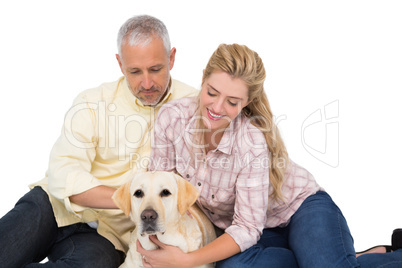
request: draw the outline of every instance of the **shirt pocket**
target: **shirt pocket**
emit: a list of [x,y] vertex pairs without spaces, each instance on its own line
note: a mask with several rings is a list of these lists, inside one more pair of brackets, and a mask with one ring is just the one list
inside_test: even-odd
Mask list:
[[208,209],[210,210],[212,214],[227,215],[231,215],[232,217],[234,213],[235,199],[235,187],[228,188],[216,187],[210,187],[209,195],[205,198],[204,196],[204,200]]

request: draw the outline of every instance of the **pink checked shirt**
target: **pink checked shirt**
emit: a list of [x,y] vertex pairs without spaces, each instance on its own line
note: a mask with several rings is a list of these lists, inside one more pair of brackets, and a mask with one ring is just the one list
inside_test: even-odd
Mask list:
[[286,174],[282,190],[287,203],[268,200],[268,193],[272,190],[269,183],[269,154],[263,133],[250,123],[249,119],[242,115],[237,116],[226,129],[217,148],[208,152],[206,156],[193,148],[198,144],[193,140],[196,132],[196,121],[197,97],[191,97],[172,101],[164,105],[160,110],[154,128],[154,138],[151,151],[150,171],[157,170],[172,171],[176,172],[196,186],[200,193],[198,204],[213,223],[231,236],[243,251],[257,243],[264,228],[268,228],[287,225],[291,217],[305,199],[319,190],[322,190],[308,171],[292,162],[291,163]]

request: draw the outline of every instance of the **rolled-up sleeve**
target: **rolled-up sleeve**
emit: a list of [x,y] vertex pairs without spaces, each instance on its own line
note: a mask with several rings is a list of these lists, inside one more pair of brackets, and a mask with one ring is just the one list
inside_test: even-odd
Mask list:
[[78,96],[74,102],[71,108],[66,114],[61,134],[53,147],[50,155],[48,172],[49,184],[49,192],[58,199],[64,202],[67,210],[74,213],[78,211],[84,210],[84,208],[70,203],[69,197],[86,191],[97,186],[101,185],[101,182],[90,173],[94,159],[96,155],[97,136],[97,104],[93,103],[88,103],[82,96]]
[[[243,251],[257,243],[262,233],[266,219],[266,213],[268,205],[269,170],[268,163],[268,153],[266,150],[262,150],[258,155],[254,155],[248,160],[244,162],[245,166],[238,176],[236,184],[236,195],[233,220],[232,225],[225,230],[236,242]],[[251,150],[249,154],[253,154]]]

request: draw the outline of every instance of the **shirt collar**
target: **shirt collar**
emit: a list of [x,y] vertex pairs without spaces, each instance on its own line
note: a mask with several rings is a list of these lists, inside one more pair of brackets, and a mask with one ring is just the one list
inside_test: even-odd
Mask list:
[[231,155],[234,144],[234,142],[236,138],[236,133],[240,127],[242,114],[240,113],[235,119],[231,121],[229,125],[225,130],[225,131],[217,148],[216,149],[226,154]]
[[[235,139],[237,135],[236,134],[241,124],[241,119],[243,115],[240,113],[235,119],[231,121],[229,125],[225,130],[220,142],[217,147],[214,151],[219,151],[226,154],[231,155],[234,144]],[[186,132],[192,136],[196,134],[196,124],[197,112],[190,120],[185,129],[185,133]]]

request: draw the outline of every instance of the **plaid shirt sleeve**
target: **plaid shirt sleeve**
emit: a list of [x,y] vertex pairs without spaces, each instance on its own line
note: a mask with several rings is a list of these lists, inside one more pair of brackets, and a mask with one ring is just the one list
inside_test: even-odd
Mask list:
[[252,141],[252,147],[244,142],[244,137],[242,137],[242,146],[239,146],[240,156],[242,160],[242,168],[237,175],[235,195],[235,204],[232,225],[225,230],[233,238],[243,251],[257,243],[263,231],[266,220],[266,213],[268,205],[269,169],[269,157],[265,139],[259,131],[247,132],[248,140]]

